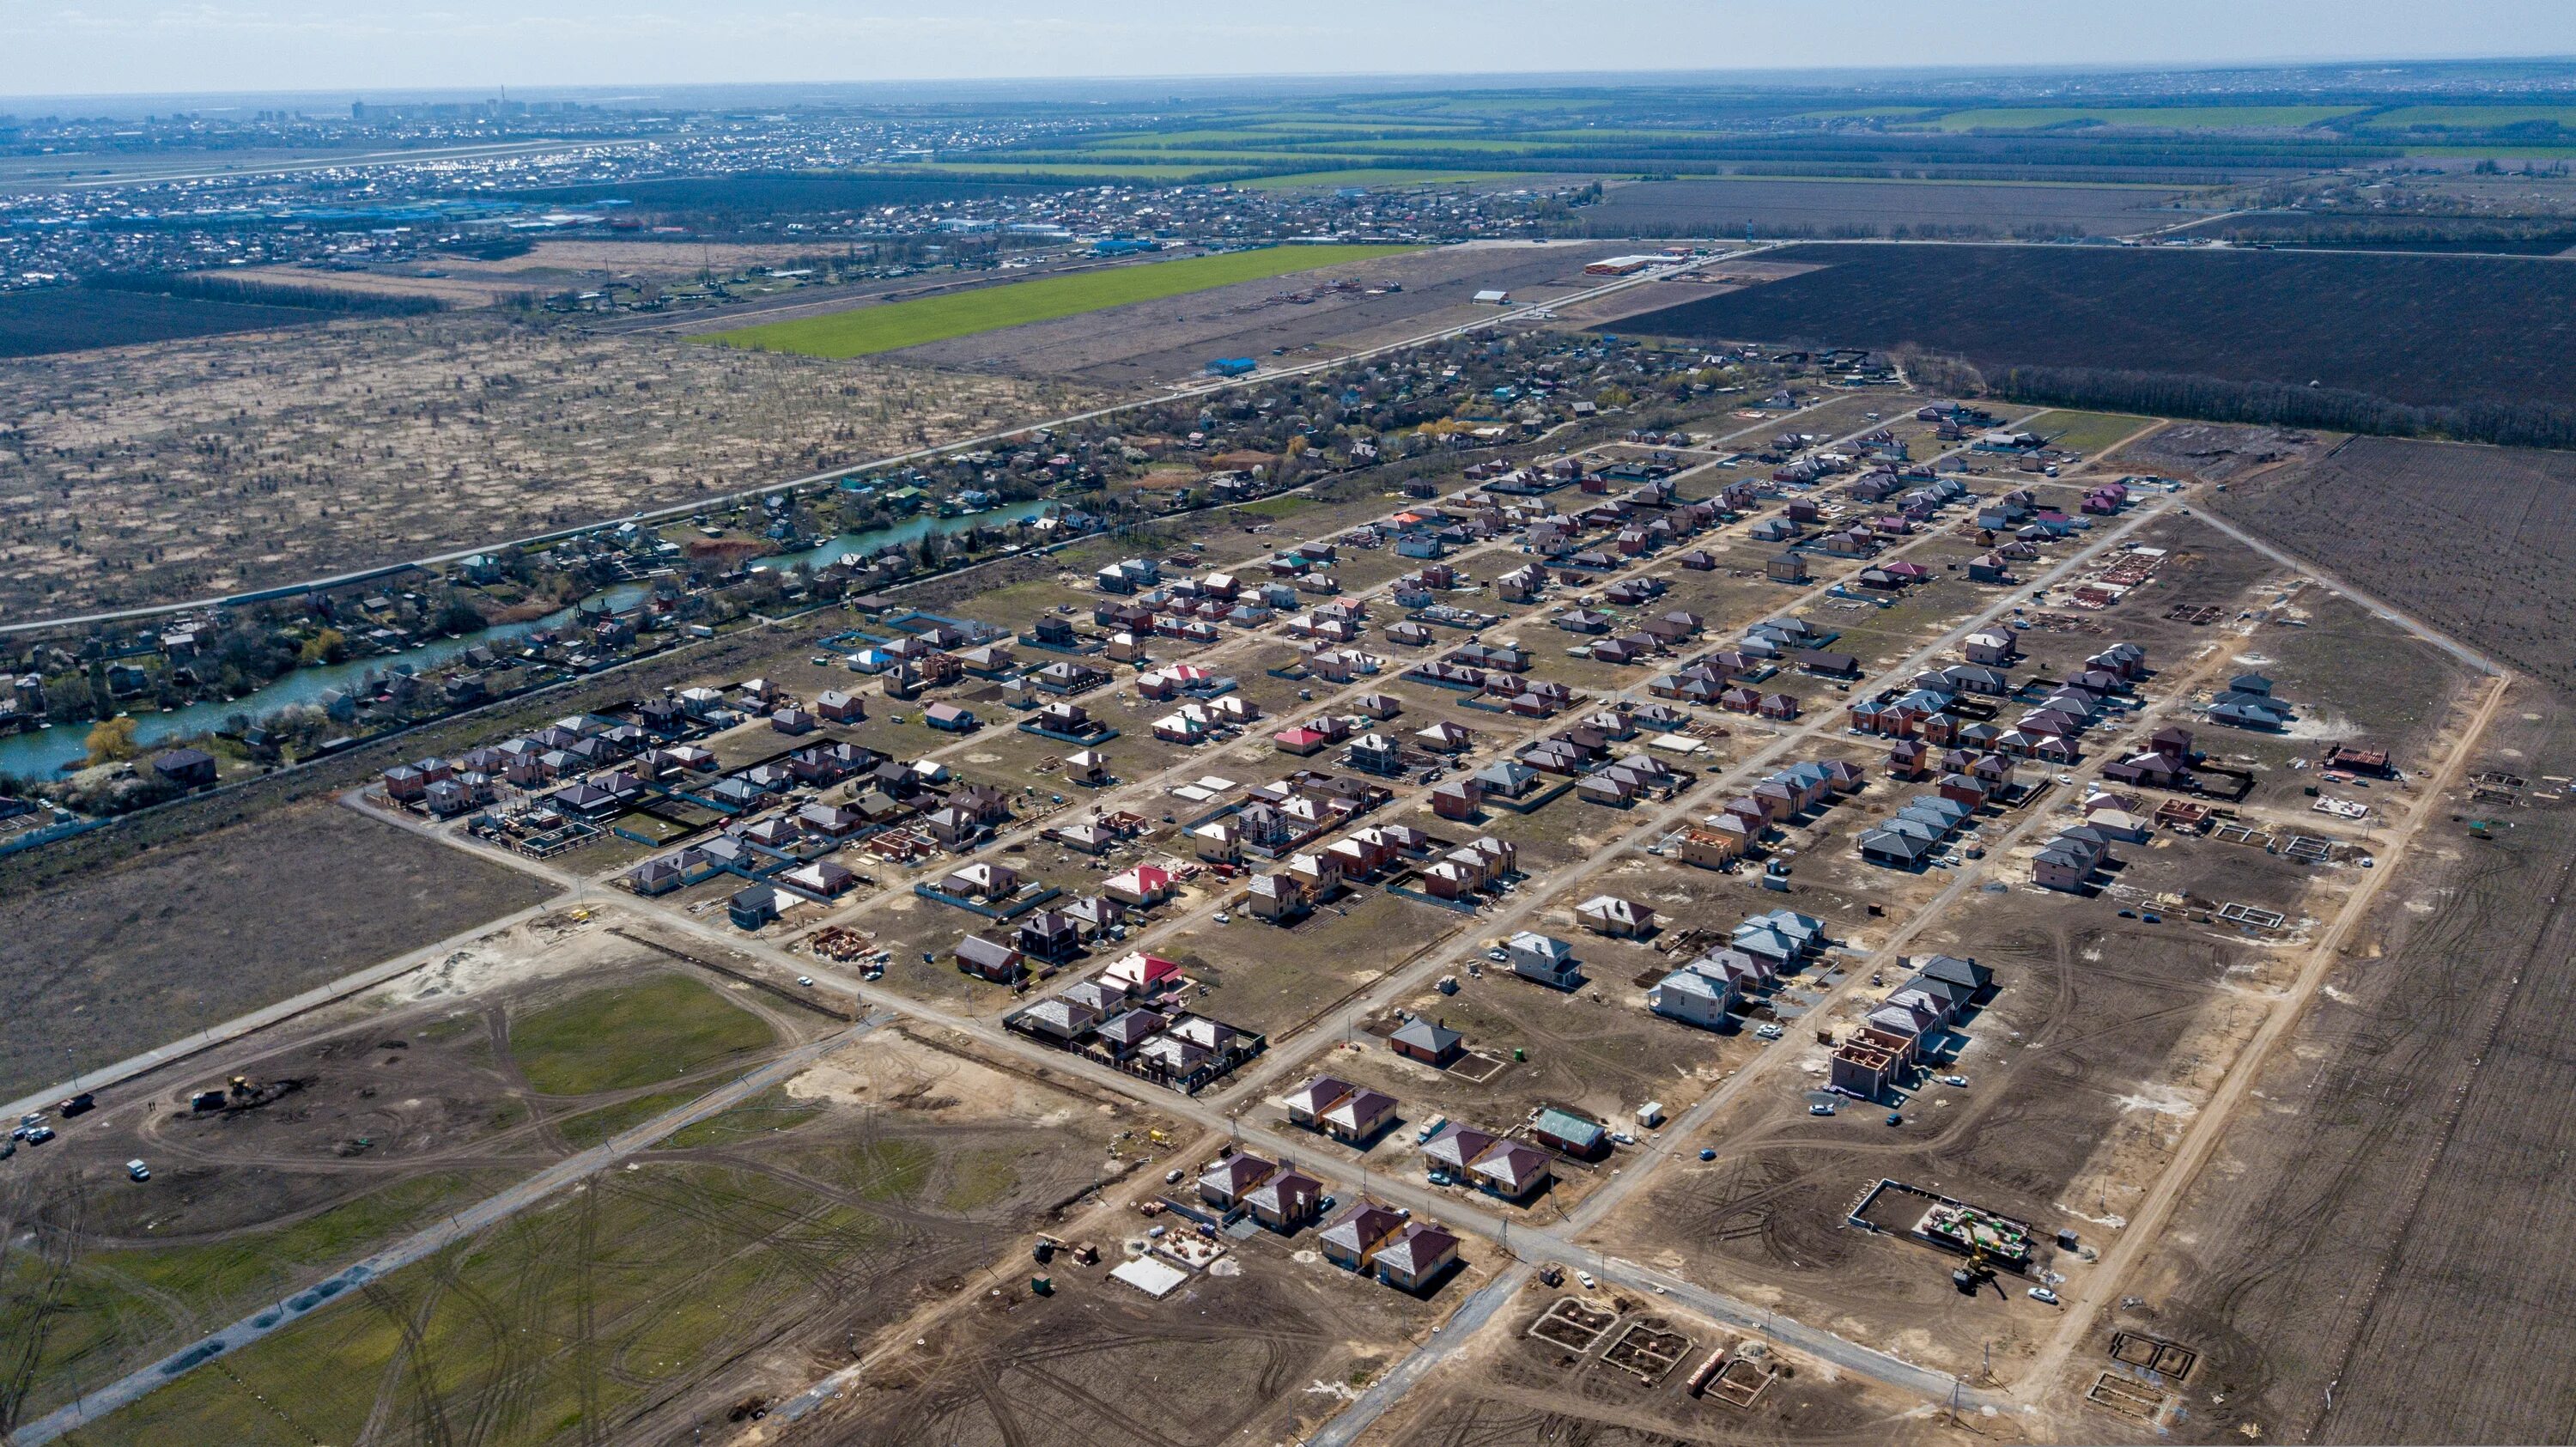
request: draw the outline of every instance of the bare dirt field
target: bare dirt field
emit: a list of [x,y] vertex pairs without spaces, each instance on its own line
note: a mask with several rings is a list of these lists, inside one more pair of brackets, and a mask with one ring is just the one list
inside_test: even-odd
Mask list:
[[1763,235],[1868,236],[1895,234],[1989,236],[2121,235],[2178,223],[2195,213],[2172,211],[2174,193],[2153,188],[1747,179],[1700,179],[1642,183],[1614,188],[1586,217],[1604,234],[1734,236],[1749,228]]
[[[2199,1365],[2166,1388],[2184,1399],[2176,1431],[2191,1440],[2544,1442],[2566,1438],[2576,1350],[2565,1311],[2576,1233],[2560,1166],[2572,1145],[2567,1113],[2533,1106],[2570,1090],[2567,890],[2576,821],[2561,788],[2510,789],[2522,802],[2462,801],[2460,810],[2499,820],[2488,841],[2441,815],[2378,901],[2310,1012],[2254,1085],[2253,1100],[2183,1201],[2133,1289],[2138,1305],[2114,1311],[2074,1366],[2090,1381],[2115,1329],[2177,1342],[2199,1353]],[[2567,771],[2571,746],[2566,699],[2533,687],[2511,696],[2472,768],[2530,778]]]
[[2282,468],[2233,488],[2217,509],[2293,554],[2304,557],[2561,688],[2576,681],[2570,646],[2576,643],[2576,593],[2571,593],[2571,523],[2576,520],[2576,455],[2559,452],[2353,437],[2307,466]]
[[516,871],[484,863],[331,805],[314,801],[141,856],[13,900],[0,910],[0,1000],[0,1092],[15,1093],[124,1057],[537,903],[554,891]]
[[2107,465],[2225,482],[2246,471],[2273,463],[2313,458],[2341,438],[2276,428],[2176,421],[2119,448],[2105,460]]
[[[1586,1292],[1570,1281],[1559,1291],[1533,1282],[1362,1440],[1391,1447],[1513,1447],[1519,1444],[1584,1444],[1588,1447],[1659,1447],[1682,1443],[1926,1443],[1968,1439],[1909,1399],[1774,1349],[1702,1319],[1655,1301],[1614,1291]],[[1740,1405],[1715,1392],[1694,1398],[1686,1385],[1700,1364],[1721,1353],[1730,1360],[1726,1379],[1751,1399]],[[1665,1370],[1665,1353],[1677,1350],[1678,1360]],[[1999,1439],[2015,1440],[2007,1426]]]
[[[1228,287],[889,353],[897,360],[984,373],[1064,377],[1093,387],[1122,388],[1195,376],[1210,358],[1248,356],[1267,361],[1274,349],[1287,348],[1297,360],[1316,360],[1303,347],[1339,353],[1491,314],[1471,304],[1474,293],[1490,288],[1511,291],[1516,302],[1541,300],[1551,291],[1599,283],[1581,276],[1582,266],[1599,255],[1597,246],[1566,244],[1504,246],[1500,243],[1442,248]],[[1403,290],[1378,296],[1323,293],[1300,305],[1279,298],[1345,279],[1370,287],[1396,281]]]
[[[431,296],[463,307],[486,306],[511,297],[589,287],[610,281],[648,281],[666,285],[690,281],[709,271],[722,278],[753,267],[784,266],[813,259],[814,247],[800,245],[592,240],[541,241],[523,255],[493,259],[448,254],[385,269],[338,271],[276,266],[227,269],[221,274],[250,282],[392,295]],[[730,308],[716,315],[738,315]]]
[[1100,1266],[1067,1266],[1059,1256],[1051,1296],[1034,1296],[1016,1279],[969,1317],[926,1338],[785,1441],[840,1444],[938,1443],[983,1447],[1075,1440],[1112,1447],[1299,1440],[1340,1409],[1354,1389],[1419,1339],[1473,1284],[1474,1267],[1424,1302],[1322,1261],[1309,1231],[1285,1240],[1265,1232],[1229,1245],[1229,1256],[1158,1302],[1105,1275],[1119,1253],[1106,1241]]
[[13,422],[0,445],[0,618],[177,598],[434,553],[791,476],[1087,404],[1092,395],[1062,384],[754,354],[648,337],[604,340],[487,317],[456,315],[334,324],[281,339],[262,334],[24,360],[0,370],[0,406]]

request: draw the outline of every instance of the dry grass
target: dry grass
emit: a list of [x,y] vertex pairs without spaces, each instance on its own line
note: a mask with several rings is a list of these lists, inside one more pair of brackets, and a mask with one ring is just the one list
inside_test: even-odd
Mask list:
[[1058,384],[743,353],[645,337],[603,340],[486,317],[448,316],[77,354],[16,363],[0,376],[0,410],[15,423],[0,449],[0,616],[170,600],[467,546],[809,472],[1080,405],[1090,399]]

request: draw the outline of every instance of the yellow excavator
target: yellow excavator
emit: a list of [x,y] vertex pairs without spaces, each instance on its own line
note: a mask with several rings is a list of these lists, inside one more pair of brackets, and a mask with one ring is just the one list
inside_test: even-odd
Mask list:
[[1951,1274],[1954,1285],[1964,1295],[1975,1295],[1996,1276],[1995,1270],[1982,1243],[1974,1241],[1973,1234],[1967,1264],[1954,1270]]

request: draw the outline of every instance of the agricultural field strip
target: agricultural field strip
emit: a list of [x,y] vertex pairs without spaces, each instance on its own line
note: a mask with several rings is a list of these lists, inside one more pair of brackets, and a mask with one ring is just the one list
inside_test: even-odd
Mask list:
[[[506,551],[578,536],[622,520],[648,526],[704,511],[727,508],[759,498],[982,446],[1035,431],[1060,429],[1137,409],[1257,386],[1359,363],[1415,347],[1526,319],[1532,312],[1579,304],[1656,281],[1685,268],[1678,265],[1638,273],[1565,298],[1497,310],[1493,315],[1381,344],[1358,352],[1238,378],[1211,379],[1069,415],[1015,425],[747,489],[507,540],[492,541],[399,563],[277,585],[258,592],[323,590],[412,568],[432,568],[486,552]],[[0,635],[89,625],[219,607],[246,595],[230,594],[65,617],[0,623]],[[1732,252],[1729,259],[1740,259],[1772,248],[1767,244]]]
[[[572,874],[517,856],[501,856],[504,862],[562,886],[567,893],[558,905],[590,898],[594,890],[605,892],[603,900],[648,913],[667,923],[724,948],[759,955],[783,970],[808,974],[859,997],[858,984],[815,962],[799,959],[778,946],[708,925],[682,912],[634,898],[597,880]],[[988,1045],[1016,1055],[1043,1057],[1044,1062],[1056,1067],[1089,1066],[1081,1072],[1132,1097],[1146,1099],[1160,1108],[1189,1115],[1214,1129],[1243,1129],[1231,1117],[1200,1101],[1190,1101],[1184,1106],[1176,1106],[1166,1092],[1156,1091],[1148,1096],[1127,1076],[1027,1044],[985,1020],[907,1001],[896,1003],[888,999],[884,1008],[948,1027]],[[1685,817],[1722,785],[1737,785],[1823,728],[1835,715],[1826,712],[1804,727],[1789,732],[1728,773],[1713,777],[1694,793],[1628,833],[1621,844],[1603,853],[1602,859],[1614,858],[1627,844],[1668,831],[1678,819]],[[1564,870],[1565,877],[1524,886],[1528,903],[1488,922],[1490,926],[1508,928],[1512,920],[1534,914],[1552,897],[1575,883],[1594,866],[1587,864]],[[2000,596],[1993,607],[1926,647],[1890,674],[1891,679],[1909,676],[1931,657],[2009,605],[2010,594]],[[2078,567],[2085,561],[2160,514],[2160,508],[2141,509],[2124,527],[2091,543],[2064,561],[2047,578],[2051,582]],[[1214,1099],[1236,1099],[1257,1087],[1258,1083],[1294,1065],[1315,1047],[1311,1042],[1329,1042],[1335,1031],[1328,1029],[1311,1031],[1306,1052],[1273,1052],[1273,1066],[1255,1078],[1246,1078]],[[1405,988],[1452,960],[1452,955],[1429,955],[1401,974],[1380,980],[1372,994]],[[407,816],[392,821],[445,844],[488,859],[495,853]],[[1793,611],[1824,596],[1835,584],[1825,581],[1776,611]],[[867,900],[835,917],[849,917],[864,911],[866,907],[908,893],[908,889],[894,889]],[[1204,760],[1187,759],[1155,776],[1151,784],[1203,766]],[[1778,427],[1785,418],[1773,417],[1729,435],[1727,440]],[[135,1385],[133,1378],[118,1384],[116,1390],[131,1390],[130,1401],[166,1377]],[[1880,1368],[1903,1376],[1920,1371],[1890,1357]],[[1487,1221],[1487,1234],[1502,1235],[1499,1221],[1482,1217],[1482,1213],[1449,1211],[1452,1216],[1471,1215]],[[1893,556],[1943,536],[1933,531],[1885,556]],[[1251,1132],[1272,1142],[1275,1149],[1293,1149],[1289,1142],[1256,1128]],[[1446,1207],[1445,1199],[1425,1192],[1425,1209],[1439,1211]],[[1642,572],[1666,560],[1648,559],[1624,571],[1622,576]],[[1258,634],[1233,641],[1229,648],[1244,648],[1267,640]],[[343,801],[375,818],[387,817],[358,803],[355,791]],[[1344,1008],[1353,1015],[1367,1007],[1371,997],[1363,995]],[[549,1178],[559,1175],[556,1186],[578,1179],[581,1173],[562,1174],[560,1166]],[[517,1200],[528,1188],[525,1184],[503,1195]],[[1022,840],[1036,833],[1034,826],[1014,832]],[[622,1143],[650,1127],[641,1127],[619,1138]],[[1690,475],[1714,466],[1711,461],[1689,470]],[[1002,848],[1009,837],[997,838],[988,848]],[[1365,691],[1369,684],[1354,684],[1346,693]],[[952,750],[971,746],[971,739],[948,747]],[[1869,1352],[1867,1348],[1846,1344],[1852,1352]],[[1872,424],[1851,434],[1854,438],[1878,424]],[[1634,693],[1643,687],[1642,682],[1621,694]],[[1494,544],[1482,551],[1506,548],[1506,544]],[[1201,912],[1212,912],[1216,905],[1211,901]],[[1416,791],[1419,797],[1427,797],[1427,791]],[[1131,791],[1146,787],[1138,784]]]
[[1227,286],[1271,280],[1336,266],[1389,258],[1420,249],[1415,247],[1333,245],[1317,247],[1274,247],[1088,270],[957,291],[948,295],[834,310],[796,319],[750,325],[695,337],[701,343],[777,350],[837,360],[877,354],[1144,303],[1186,296]]
[[[2336,964],[2343,941],[2357,927],[2421,829],[2444,804],[2507,693],[2515,675],[2441,634],[2354,591],[2353,598],[2384,618],[2489,674],[2483,699],[2405,820],[2388,837],[2379,867],[2364,877],[2330,924],[2315,940],[2295,982],[2270,1003],[2265,1020],[2186,1132],[2167,1167],[2141,1201],[2117,1243],[2069,1303],[2064,1321],[2015,1392],[2035,1392],[2053,1380],[2152,1242],[2216,1145],[2264,1062],[2302,1016]],[[2315,573],[2313,567],[2224,525],[2219,530],[2302,572]]]
[[[1287,1154],[1300,1154],[1300,1144],[1265,1127],[1244,1124],[1228,1107],[1337,1039],[1339,1027],[1310,1029],[1304,1049],[1273,1051],[1269,1070],[1208,1097],[1192,1098],[1144,1085],[1113,1069],[1026,1042],[990,1020],[910,1000],[882,997],[882,1008],[948,1029],[982,1046],[1082,1078],[1158,1110]],[[1751,1330],[1766,1330],[1782,1342],[1899,1387],[1938,1396],[1956,1386],[1949,1378],[1876,1350],[1627,1261],[1602,1263],[1610,1278],[1681,1293]],[[1602,851],[1599,860],[1615,859],[1627,847],[1670,828],[1838,721],[1838,714],[1826,713],[1782,736],[1732,770],[1715,776]],[[799,971],[856,997],[860,983],[773,944],[619,892],[617,901],[724,948],[761,957],[782,970]],[[1524,1226],[1513,1232],[1506,1221],[1443,1194],[1378,1177],[1369,1189],[1382,1198],[1465,1225],[1492,1239],[1535,1240],[1563,1255],[1580,1254],[1573,1244],[1551,1233]],[[2005,612],[2022,590],[2015,588],[1880,676],[1879,683],[1905,678]],[[1480,928],[1509,930],[1598,867],[1588,861],[1522,887],[1527,903],[1482,920]],[[2165,512],[2168,503],[2145,506],[2121,527],[2087,544],[2029,586],[2052,586]],[[1471,942],[1445,955],[1432,954],[1372,987],[1378,996],[1411,988],[1473,947]],[[490,851],[450,833],[407,818],[397,822],[458,849],[484,856]],[[572,887],[576,877],[515,856],[507,862]],[[1641,1161],[1621,1176],[1643,1181],[1650,1161]],[[1368,1008],[1365,996],[1345,1008],[1351,1013]],[[1678,1141],[1682,1133],[1669,1130],[1661,1141]],[[1322,1174],[1343,1174],[1317,1163]]]
[[[788,1079],[824,1056],[893,1021],[896,1016],[880,1011],[850,1027],[802,1045],[676,1109],[631,1128],[600,1145],[567,1158],[327,1277],[356,1285],[423,1260],[652,1145],[676,1131],[730,1109]],[[307,1293],[299,1290],[186,1347],[18,1428],[9,1440],[16,1447],[36,1447],[136,1401],[190,1368],[171,1369],[173,1361],[205,1351],[207,1358],[237,1350],[352,1293],[344,1291],[299,1309],[290,1304]]]

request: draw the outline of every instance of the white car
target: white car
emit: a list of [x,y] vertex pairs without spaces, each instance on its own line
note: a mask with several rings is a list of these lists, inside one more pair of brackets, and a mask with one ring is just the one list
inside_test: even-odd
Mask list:
[[1785,1032],[1782,1027],[1775,1023],[1766,1023],[1756,1027],[1755,1033],[1758,1038],[1766,1040],[1776,1040],[1782,1038]]
[[810,976],[805,976],[801,975],[796,978],[796,982],[799,986],[808,987],[813,987],[815,982]]
[[1599,1284],[1597,1280],[1591,1273],[1579,1270],[1576,1274],[1579,1282],[1587,1289],[1596,1289]]
[[2026,1293],[2031,1299],[2049,1305],[2056,1305],[2060,1303],[2060,1297],[2050,1288],[2042,1286],[2032,1286]]
[[1965,1088],[1969,1082],[1963,1075],[1951,1074],[1940,1078],[1942,1084],[1956,1088]]

